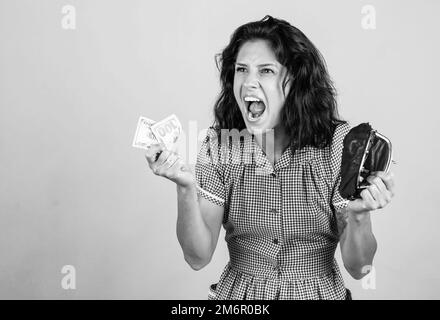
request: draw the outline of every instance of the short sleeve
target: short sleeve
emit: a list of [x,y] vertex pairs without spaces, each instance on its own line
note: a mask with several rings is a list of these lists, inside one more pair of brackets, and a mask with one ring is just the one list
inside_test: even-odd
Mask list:
[[333,208],[334,212],[342,210],[348,205],[349,200],[342,197],[339,191],[339,187],[341,182],[341,167],[343,147],[343,142],[346,135],[349,131],[350,127],[347,123],[343,123],[338,125],[335,130],[332,142],[331,149],[331,154],[330,156],[331,160],[332,178],[333,186],[331,203]]
[[218,161],[219,157],[215,156],[219,153],[218,137],[215,129],[209,128],[206,137],[203,141],[199,150],[195,167],[195,171],[197,184],[197,191],[199,195],[212,202],[220,206],[225,206],[225,202],[226,196],[224,178],[224,165]]

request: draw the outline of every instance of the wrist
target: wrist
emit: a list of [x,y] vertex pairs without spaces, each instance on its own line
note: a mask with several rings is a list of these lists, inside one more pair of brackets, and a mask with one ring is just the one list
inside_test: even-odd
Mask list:
[[185,194],[188,193],[197,191],[197,186],[195,181],[192,182],[184,185],[180,184],[176,184],[176,186],[177,192]]
[[350,210],[347,206],[347,218],[350,222],[359,223],[357,224],[364,222],[364,221],[369,219],[370,215],[370,211],[356,211]]

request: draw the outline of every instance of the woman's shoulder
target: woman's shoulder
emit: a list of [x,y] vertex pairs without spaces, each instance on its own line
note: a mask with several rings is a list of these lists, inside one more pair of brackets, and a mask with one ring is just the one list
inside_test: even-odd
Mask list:
[[342,150],[343,146],[343,142],[346,135],[347,135],[351,128],[350,124],[348,122],[344,121],[337,124],[334,131],[333,136],[331,143],[330,148],[331,153],[338,153]]
[[349,123],[345,121],[342,122],[337,124],[333,135],[333,141],[338,140],[336,141],[342,140],[345,138],[346,134],[350,131],[351,127]]

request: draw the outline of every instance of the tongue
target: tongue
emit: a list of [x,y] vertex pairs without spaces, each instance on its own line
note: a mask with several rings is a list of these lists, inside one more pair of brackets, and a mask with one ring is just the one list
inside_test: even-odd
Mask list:
[[264,111],[265,110],[265,106],[264,103],[260,102],[252,102],[249,107],[249,111],[254,115],[252,116],[257,116],[261,115]]

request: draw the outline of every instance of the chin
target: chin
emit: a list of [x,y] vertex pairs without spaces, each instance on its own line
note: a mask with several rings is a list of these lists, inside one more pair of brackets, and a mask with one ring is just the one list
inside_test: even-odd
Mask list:
[[264,133],[267,131],[273,130],[273,127],[270,127],[266,125],[261,126],[257,126],[250,124],[246,124],[246,127],[249,132],[250,133],[256,135]]

